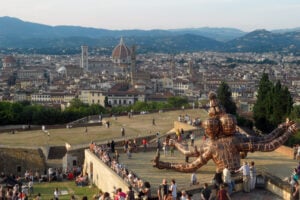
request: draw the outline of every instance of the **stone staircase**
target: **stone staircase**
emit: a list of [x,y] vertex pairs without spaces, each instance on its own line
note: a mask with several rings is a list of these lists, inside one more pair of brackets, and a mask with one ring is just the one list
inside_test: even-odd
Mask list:
[[65,155],[67,151],[65,146],[52,146],[49,148],[48,159],[48,160],[57,159],[62,159]]

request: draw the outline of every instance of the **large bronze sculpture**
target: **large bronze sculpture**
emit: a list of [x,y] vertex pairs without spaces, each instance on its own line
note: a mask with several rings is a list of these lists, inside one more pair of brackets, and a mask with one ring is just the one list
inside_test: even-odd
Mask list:
[[190,150],[184,145],[173,140],[171,142],[174,146],[186,156],[191,157],[196,157],[196,159],[190,163],[174,163],[164,162],[159,160],[160,156],[159,151],[157,154],[153,162],[153,166],[160,169],[171,169],[182,172],[193,172],[205,165],[211,158],[216,165],[216,171],[219,172],[227,165],[230,170],[237,170],[240,166],[241,152],[245,153],[257,151],[266,152],[273,151],[284,143],[293,134],[298,130],[296,124],[292,121],[287,120],[281,124],[273,131],[269,134],[263,137],[259,136],[250,136],[236,132],[236,120],[234,116],[226,113],[222,107],[218,103],[215,93],[209,93],[210,107],[208,112],[209,118],[202,123],[205,133],[209,137],[199,148],[195,146],[194,150]]

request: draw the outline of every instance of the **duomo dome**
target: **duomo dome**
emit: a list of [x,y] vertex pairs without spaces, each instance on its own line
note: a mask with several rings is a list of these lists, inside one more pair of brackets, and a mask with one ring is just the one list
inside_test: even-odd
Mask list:
[[114,49],[112,53],[112,59],[113,63],[120,65],[125,67],[131,63],[131,52],[130,48],[129,48],[124,44],[123,37],[122,39],[121,37],[120,42]]

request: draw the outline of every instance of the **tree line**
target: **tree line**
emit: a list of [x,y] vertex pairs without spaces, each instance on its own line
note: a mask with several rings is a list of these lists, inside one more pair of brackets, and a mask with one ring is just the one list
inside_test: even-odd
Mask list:
[[183,106],[188,106],[188,99],[184,97],[171,97],[165,102],[137,102],[133,105],[129,106],[106,107],[96,104],[89,105],[82,102],[78,99],[74,99],[70,102],[70,106],[62,110],[60,107],[44,106],[37,104],[32,104],[28,101],[18,102],[10,103],[12,102],[0,102],[0,125],[22,124],[41,125],[45,125],[64,124],[90,115],[109,114],[117,114],[117,115],[130,112],[133,110],[134,112],[147,111],[149,112],[157,110],[166,109],[175,109],[180,108]]

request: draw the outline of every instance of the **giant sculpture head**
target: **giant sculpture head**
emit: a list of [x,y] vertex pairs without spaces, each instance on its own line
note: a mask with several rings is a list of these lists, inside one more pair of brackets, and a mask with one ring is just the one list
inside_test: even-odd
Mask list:
[[224,109],[219,103],[216,95],[214,92],[210,92],[208,96],[209,96],[210,106],[208,113],[210,117],[210,118],[203,122],[203,127],[205,131],[206,135],[213,139],[217,138],[217,137],[233,135],[236,131],[236,126],[237,122],[235,116],[225,113]]
[[223,108],[219,103],[217,99],[217,95],[213,92],[210,92],[208,96],[209,96],[209,101],[210,107],[208,113],[210,117],[218,117],[220,115],[224,114],[225,112]]

